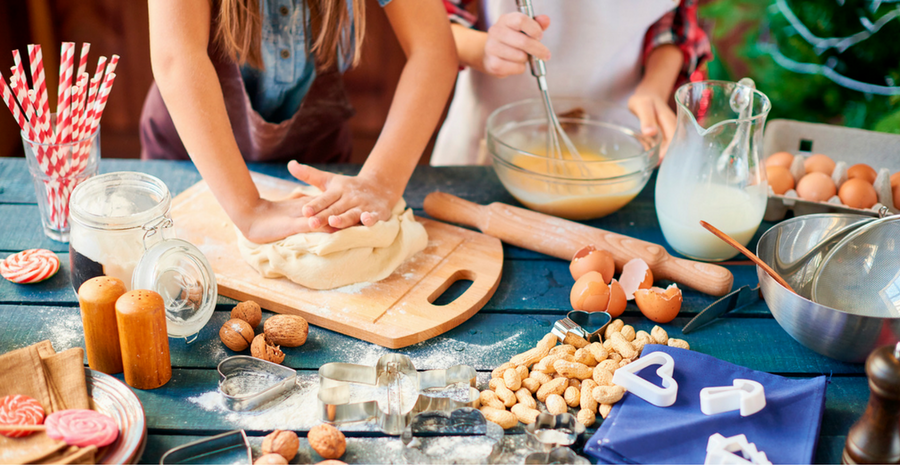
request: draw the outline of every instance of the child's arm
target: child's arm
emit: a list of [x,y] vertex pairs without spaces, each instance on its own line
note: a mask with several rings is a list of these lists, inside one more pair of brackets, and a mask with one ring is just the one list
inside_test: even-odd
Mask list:
[[676,45],[666,44],[653,49],[646,60],[643,78],[633,94],[628,101],[628,107],[640,120],[642,131],[645,135],[655,135],[661,127],[663,138],[660,154],[663,156],[675,131],[676,121],[676,116],[668,104],[673,87],[682,68],[683,60],[682,53]]
[[154,77],[180,137],[198,170],[223,208],[245,236],[253,242],[269,242],[300,232],[309,231],[308,222],[302,215],[302,208],[308,198],[279,202],[270,202],[261,199],[236,143],[227,113],[219,80],[207,51],[210,32],[211,7],[209,0],[153,0],[148,2],[150,27],[151,60]]
[[309,201],[303,211],[309,218],[310,227],[315,228],[327,224],[340,229],[360,222],[368,226],[380,220],[387,220],[394,205],[401,197],[411,175],[437,124],[454,84],[458,61],[443,4],[438,0],[392,0],[384,9],[407,58],[385,125],[371,153],[357,176],[343,176],[325,172],[293,162],[288,166],[293,175],[323,190],[323,194]]
[[540,41],[544,32],[551,22],[546,15],[540,15],[532,19],[521,13],[516,12],[501,15],[497,22],[491,26],[487,32],[475,30],[455,23],[451,26],[459,58],[460,64],[500,78],[523,73],[527,68],[528,53],[546,60],[550,59],[550,52]]

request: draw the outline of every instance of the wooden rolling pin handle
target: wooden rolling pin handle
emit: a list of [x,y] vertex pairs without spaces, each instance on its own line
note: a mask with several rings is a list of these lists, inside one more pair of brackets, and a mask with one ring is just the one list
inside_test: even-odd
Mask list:
[[722,266],[708,263],[693,261],[675,257],[670,255],[653,269],[655,277],[678,282],[696,290],[715,296],[722,296],[731,291],[734,278],[732,273]]
[[451,194],[440,192],[435,192],[426,196],[423,206],[425,211],[432,217],[439,220],[482,229],[483,221],[485,214],[486,207],[460,198]]
[[121,296],[116,303],[116,311],[122,355],[125,381],[131,386],[140,389],[155,389],[167,383],[171,377],[172,373],[165,313],[164,299],[157,292],[146,290],[133,290]]
[[124,282],[114,277],[99,276],[85,282],[78,288],[78,296],[84,331],[86,352],[89,366],[93,369],[108,374],[117,374],[123,371],[122,357],[117,324],[115,306],[117,299],[127,292]]

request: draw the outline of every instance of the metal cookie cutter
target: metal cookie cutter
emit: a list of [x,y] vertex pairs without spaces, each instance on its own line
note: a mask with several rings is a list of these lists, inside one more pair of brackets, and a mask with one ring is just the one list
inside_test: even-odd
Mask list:
[[557,447],[548,452],[537,452],[527,455],[524,461],[524,465],[539,465],[562,464],[589,465],[591,462],[585,458],[577,455],[573,450],[567,447]]
[[613,319],[607,312],[586,312],[578,310],[569,311],[566,318],[556,321],[553,326],[551,333],[557,336],[561,342],[564,340],[567,333],[571,332],[583,338],[589,342],[600,342],[602,332]]
[[[674,361],[670,355],[659,350],[645,355],[639,359],[622,367],[615,371],[612,382],[644,400],[659,407],[667,407],[674,404],[677,397],[678,385],[672,376],[674,371]],[[649,366],[657,364],[662,366],[657,369],[657,373],[662,380],[662,388],[640,377],[636,373]]]
[[752,380],[742,379],[734,379],[733,386],[711,387],[703,388],[700,392],[701,411],[708,416],[735,410],[740,410],[741,416],[747,416],[757,413],[765,407],[766,403],[764,389],[761,383]]
[[223,397],[228,408],[235,411],[243,411],[257,408],[278,398],[293,388],[297,381],[297,375],[295,370],[271,362],[248,356],[239,355],[227,358],[218,365],[219,379],[218,388]]
[[[471,366],[459,365],[443,370],[432,370],[418,373],[408,356],[397,354],[386,354],[379,359],[375,367],[343,363],[328,363],[319,368],[319,387],[318,395],[321,418],[326,422],[339,423],[367,420],[374,417],[377,424],[386,434],[400,435],[414,416],[422,412],[440,410],[447,411],[463,407],[476,407],[480,392],[475,388],[476,372]],[[351,388],[353,384],[383,387],[387,392],[386,399],[368,400],[361,402],[351,402]],[[415,400],[406,400],[403,394],[403,381],[412,381],[412,386],[406,389],[415,389]],[[454,393],[441,390],[463,382],[469,386],[464,392]]]
[[549,452],[555,448],[572,446],[585,431],[584,425],[577,421],[575,416],[568,413],[558,414],[540,413],[534,422],[525,427],[528,447],[534,450],[545,452]]
[[704,464],[707,465],[748,465],[752,464],[761,465],[772,465],[764,452],[758,451],[754,443],[749,443],[745,435],[742,434],[726,438],[720,434],[716,433],[710,436],[707,447],[707,453]]
[[172,449],[165,453],[160,460],[160,465],[196,463],[216,463],[245,464],[250,465],[252,461],[251,448],[244,430],[236,430],[189,443]]
[[[453,463],[489,463],[495,461],[502,450],[503,429],[495,423],[487,421],[479,410],[472,408],[464,407],[450,411],[438,411],[424,412],[415,416],[404,430],[401,437],[402,441],[406,447],[403,454],[409,463],[445,463],[449,461]],[[465,450],[464,458],[454,457],[453,452],[456,448]]]

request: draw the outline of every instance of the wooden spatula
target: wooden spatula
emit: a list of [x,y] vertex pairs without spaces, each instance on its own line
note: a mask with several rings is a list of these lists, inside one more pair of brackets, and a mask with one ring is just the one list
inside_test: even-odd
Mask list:
[[577,251],[588,243],[608,251],[614,258],[617,269],[633,258],[641,258],[649,265],[656,279],[666,279],[683,284],[701,292],[719,297],[731,291],[734,276],[723,266],[672,257],[662,246],[551,216],[497,202],[482,206],[445,193],[435,192],[427,196],[424,203],[424,209],[432,218],[477,228],[486,234],[498,238],[507,243],[569,261]]

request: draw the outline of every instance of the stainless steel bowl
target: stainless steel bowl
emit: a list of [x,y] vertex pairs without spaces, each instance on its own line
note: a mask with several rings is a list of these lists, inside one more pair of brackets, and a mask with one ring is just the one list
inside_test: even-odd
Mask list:
[[[764,298],[776,320],[784,330],[800,343],[818,353],[841,361],[862,363],[873,349],[883,345],[894,344],[900,341],[900,318],[882,318],[855,314],[818,304],[810,300],[812,280],[816,270],[831,247],[817,245],[859,222],[870,221],[870,217],[852,214],[817,214],[798,217],[781,222],[762,235],[757,246],[757,255],[783,277],[795,290],[797,294],[792,293],[780,285],[758,266],[757,271]],[[832,246],[838,241],[827,241]]]

